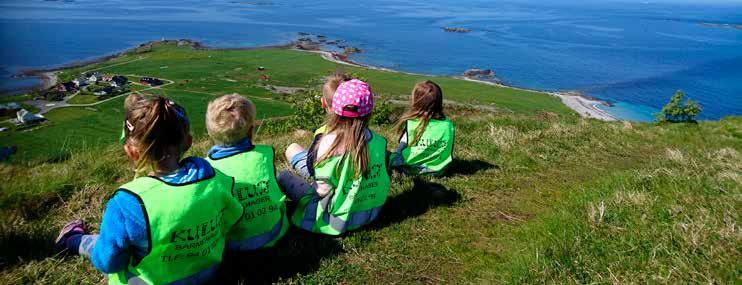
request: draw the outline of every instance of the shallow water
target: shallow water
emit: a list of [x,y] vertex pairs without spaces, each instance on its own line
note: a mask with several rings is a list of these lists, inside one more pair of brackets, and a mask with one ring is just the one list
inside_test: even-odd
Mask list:
[[[145,41],[167,38],[193,38],[215,47],[235,47],[280,44],[296,38],[299,31],[326,35],[330,38],[345,40],[365,51],[351,58],[362,63],[411,72],[446,75],[458,75],[468,68],[492,68],[506,84],[534,89],[579,91],[616,104],[607,110],[623,119],[649,120],[677,89],[682,89],[703,106],[702,119],[717,119],[726,115],[742,115],[742,29],[725,26],[711,26],[699,24],[703,22],[742,25],[742,6],[740,2],[695,5],[664,1],[658,4],[645,4],[641,1],[586,3],[579,1],[501,1],[453,1],[449,0],[413,1],[201,1],[103,0],[47,1],[1,0],[0,5],[0,77],[0,89],[27,86],[32,80],[9,80],[9,75],[25,68],[50,67],[120,51]],[[444,26],[469,28],[473,32],[464,34],[442,32]]]

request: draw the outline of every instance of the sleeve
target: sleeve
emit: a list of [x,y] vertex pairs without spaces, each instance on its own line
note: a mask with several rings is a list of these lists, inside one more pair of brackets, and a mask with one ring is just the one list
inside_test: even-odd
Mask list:
[[90,253],[90,259],[94,266],[99,270],[105,273],[114,273],[125,269],[132,257],[132,254],[141,256],[133,256],[140,258],[147,254],[149,243],[148,231],[143,208],[137,197],[127,192],[119,191],[107,204],[104,214],[99,234],[94,244]]

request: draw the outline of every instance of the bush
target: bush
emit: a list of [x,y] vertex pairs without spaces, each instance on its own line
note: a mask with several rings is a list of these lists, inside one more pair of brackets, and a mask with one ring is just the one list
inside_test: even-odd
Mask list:
[[701,111],[700,106],[693,100],[689,99],[683,102],[685,95],[682,90],[678,90],[667,105],[665,105],[658,116],[658,120],[662,122],[695,122],[697,116]]
[[[322,108],[321,99],[322,93],[317,90],[307,90],[285,99],[291,103],[295,112],[290,119],[285,121],[289,128],[296,129],[312,130],[318,127],[324,123],[327,117],[325,110]],[[385,125],[393,123],[394,113],[396,109],[388,101],[385,97],[377,95],[375,99],[375,104],[374,109],[370,123],[372,125]]]

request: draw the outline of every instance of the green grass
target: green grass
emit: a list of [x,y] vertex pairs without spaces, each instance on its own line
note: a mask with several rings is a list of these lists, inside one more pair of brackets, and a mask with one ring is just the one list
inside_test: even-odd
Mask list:
[[[445,178],[419,178],[395,176],[390,197],[378,221],[368,228],[335,239],[292,230],[274,250],[247,256],[235,276],[246,283],[427,283],[737,283],[740,270],[740,227],[742,171],[742,118],[728,118],[718,122],[669,125],[609,123],[563,115],[484,114],[477,111],[448,108],[457,129],[455,162]],[[106,200],[117,186],[131,179],[130,165],[117,145],[99,151],[83,148],[72,151],[70,157],[31,166],[7,165],[1,168],[0,204],[7,221],[0,229],[1,261],[0,283],[97,283],[102,278],[84,258],[54,255],[50,241],[64,222],[78,216],[98,225]],[[307,134],[288,133],[259,136],[258,141],[282,149],[291,141],[308,142]],[[190,150],[190,155],[203,155],[210,145],[203,138]],[[376,130],[392,138],[391,126],[374,126]],[[279,156],[279,169],[287,166]]]
[[[60,80],[70,79],[85,71],[94,70],[105,73],[126,75],[133,81],[138,81],[139,76],[151,76],[173,80],[174,84],[162,87],[162,90],[147,90],[152,94],[170,96],[187,109],[192,120],[195,137],[204,136],[203,120],[206,103],[220,95],[238,93],[252,99],[256,103],[259,119],[292,114],[292,109],[288,103],[274,99],[273,95],[264,85],[318,88],[324,77],[340,68],[367,78],[377,93],[394,97],[409,94],[415,83],[422,80],[431,79],[439,83],[445,91],[445,99],[466,103],[492,105],[502,112],[529,113],[547,111],[559,114],[575,114],[556,99],[546,94],[486,85],[445,77],[429,77],[360,68],[351,68],[324,60],[317,54],[284,49],[226,50],[199,50],[160,43],[150,52],[138,54],[130,53],[107,61],[59,72]],[[83,146],[89,147],[104,146],[115,142],[120,129],[123,99],[121,98],[93,107],[62,109],[53,110],[45,115],[50,121],[42,126],[24,131],[1,133],[2,145],[17,145],[20,152],[12,158],[13,163],[43,160],[60,156],[68,156],[70,151]],[[84,104],[97,102],[95,97],[78,95],[71,100],[71,104]],[[148,87],[130,84],[131,90],[137,91]],[[257,66],[265,66],[268,71],[262,72],[257,70]],[[260,75],[268,75],[270,79],[266,81],[260,79]]]
[[[503,112],[487,113],[475,108],[447,105],[447,113],[456,126],[455,157],[447,176],[437,178],[394,176],[390,196],[378,220],[367,228],[336,238],[318,236],[292,229],[275,249],[243,256],[230,276],[219,283],[344,284],[431,283],[583,284],[630,283],[684,284],[689,283],[739,284],[742,241],[740,214],[742,209],[742,117],[693,124],[628,124],[579,118],[550,97],[438,77],[448,99],[483,105],[493,104]],[[36,162],[21,155],[19,161],[0,165],[0,284],[94,284],[104,279],[84,258],[59,255],[50,244],[60,227],[72,218],[84,218],[96,232],[107,200],[118,186],[132,179],[131,164],[115,142],[120,131],[121,98],[90,108],[59,109],[48,114],[50,122],[20,136],[0,137],[43,148],[48,138],[65,138],[41,152],[56,153]],[[211,144],[203,135],[204,104],[216,96],[238,90],[258,103],[259,118],[291,114],[285,103],[277,101],[254,81],[251,65],[266,65],[276,85],[313,87],[336,66],[310,54],[281,50],[233,51],[190,51],[167,47],[145,54],[149,59],[136,62],[142,72],[129,65],[115,66],[122,72],[156,74],[178,83],[155,92],[169,95],[187,107],[198,139],[187,155],[203,155]],[[391,96],[403,95],[419,77],[368,70],[355,70],[370,80],[376,91]],[[256,142],[273,145],[279,154],[290,142],[309,143],[309,133],[290,130],[260,133]],[[388,138],[394,137],[391,125],[372,126]],[[181,68],[191,60],[209,71]],[[288,166],[281,155],[277,155],[279,170]],[[223,63],[214,65],[199,62],[209,60]],[[215,80],[220,77],[239,81]]]
[[73,97],[67,101],[70,104],[90,104],[98,102],[99,100],[98,96],[92,95],[86,95],[78,94]]

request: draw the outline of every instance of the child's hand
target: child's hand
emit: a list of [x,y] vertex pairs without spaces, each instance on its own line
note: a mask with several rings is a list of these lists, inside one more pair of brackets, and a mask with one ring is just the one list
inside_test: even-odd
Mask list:
[[83,220],[78,219],[73,221],[72,221],[65,225],[61,230],[56,240],[55,241],[55,245],[59,248],[67,248],[67,242],[69,238],[78,235],[83,235],[87,233],[85,223]]

